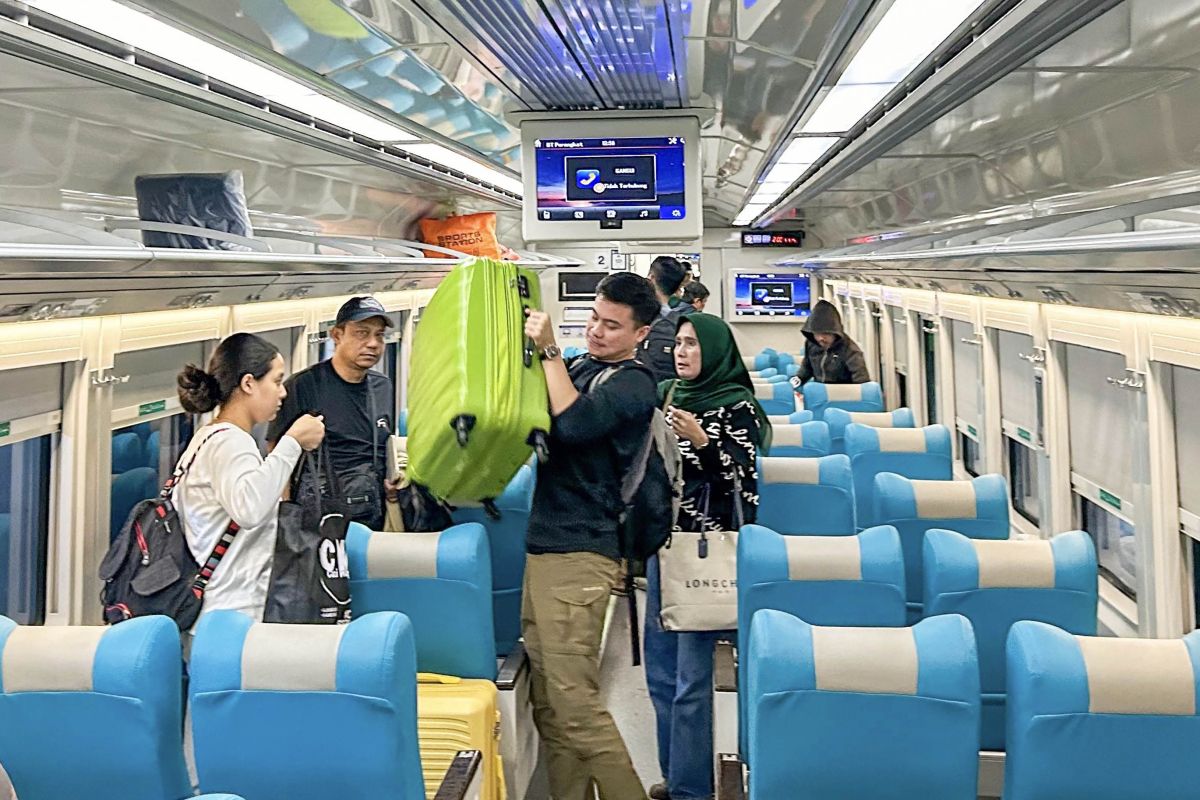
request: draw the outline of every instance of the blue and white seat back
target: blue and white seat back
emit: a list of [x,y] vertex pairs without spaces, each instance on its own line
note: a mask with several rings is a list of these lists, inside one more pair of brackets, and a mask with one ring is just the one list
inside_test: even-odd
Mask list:
[[782,425],[799,425],[813,421],[813,416],[811,411],[801,410],[787,414],[773,415],[768,415],[768,420],[773,426]]
[[398,611],[408,616],[415,634],[418,670],[466,678],[495,679],[497,670],[492,604],[491,566],[485,529],[477,523],[457,525],[441,532],[404,533],[374,532],[357,523],[351,523],[346,539],[349,562],[353,618],[381,611]]
[[404,615],[393,612],[369,614],[341,626],[261,624],[235,611],[221,610],[206,614],[197,626],[189,667],[192,726],[197,770],[203,791],[235,791],[249,798],[287,798],[291,800],[367,800],[425,798],[417,735],[416,656],[412,626]]
[[[874,528],[853,536],[785,536],[759,525],[745,525],[739,533],[737,552],[738,622],[740,652],[744,655],[753,614],[763,609],[781,610],[815,625],[888,627],[905,625],[903,564],[898,535],[891,527]],[[747,658],[738,661],[738,685],[746,687]],[[746,691],[738,693],[742,719],[746,719]],[[740,725],[741,749],[746,752],[746,725]]]
[[813,411],[815,420],[823,420],[825,411],[830,408],[839,408],[847,411],[860,412],[884,412],[882,389],[876,381],[860,384],[826,384],[813,381],[803,384],[802,391],[805,408]]
[[497,653],[503,656],[511,652],[521,635],[521,610],[526,538],[534,489],[534,474],[532,466],[526,465],[521,468],[502,494],[494,501],[501,518],[493,519],[480,507],[459,506],[452,516],[456,523],[479,523],[485,528],[490,552],[492,579],[493,616]]
[[974,539],[1008,539],[1010,534],[1009,500],[1006,480],[1001,475],[988,475],[966,481],[944,480],[911,480],[900,475],[885,472],[875,476],[875,511],[871,519],[885,520],[899,531],[904,552],[907,581],[907,595],[911,610],[919,619],[922,600],[922,554],[926,531],[937,528],[953,530]]
[[1130,798],[1177,800],[1196,797],[1200,779],[1200,719],[1197,715],[1197,699],[1200,695],[1200,630],[1178,640],[1078,636],[1041,622],[1023,621],[1013,625],[1007,644],[1008,721],[1004,797],[1008,800],[1126,800]]
[[924,540],[924,615],[961,614],[971,621],[977,637],[981,675],[982,705],[982,747],[986,750],[1004,750],[1006,704],[1005,646],[1010,629],[1017,621],[1032,620],[1049,623],[1075,634],[1095,635],[1097,624],[1097,558],[1091,537],[1080,531],[1061,534],[1050,540],[973,540],[950,530],[930,530]]
[[783,382],[771,383],[755,382],[753,386],[756,398],[767,415],[788,415],[800,410],[797,406],[797,397],[789,382]]
[[966,618],[951,615],[928,619],[911,628],[817,627],[778,610],[761,610],[754,615],[749,634],[748,704],[750,800],[777,800],[799,796],[845,800],[976,800],[978,766],[979,680],[973,632]]
[[753,358],[753,370],[761,372],[762,370],[774,367],[776,355],[774,351],[765,350]]
[[760,501],[757,519],[759,524],[783,534],[800,535],[850,535],[856,531],[854,488],[849,459],[844,454],[819,458],[768,457],[758,459],[758,486]]
[[20,799],[93,798],[97,800],[178,800],[193,795],[183,756],[180,637],[175,623],[164,615],[132,619],[114,627],[21,626],[0,616],[0,761]]
[[852,423],[845,430],[845,447],[852,466],[856,499],[858,524],[864,528],[880,524],[891,524],[890,520],[876,515],[875,478],[879,473],[889,472],[913,479],[932,480],[949,480],[954,476],[950,434],[946,426],[936,425],[913,429],[894,428],[890,429],[878,428]]
[[777,353],[775,360],[774,367],[783,373],[786,368],[795,364],[795,356],[789,353]]
[[861,424],[877,428],[915,428],[915,423],[912,411],[906,407],[889,412],[852,412],[837,408],[828,408],[823,418],[829,427],[832,453],[844,453],[844,436],[846,427],[851,424]]
[[810,458],[830,455],[831,450],[829,429],[826,423],[813,421],[797,425],[789,424],[772,424],[772,439],[769,456],[776,457],[799,457]]

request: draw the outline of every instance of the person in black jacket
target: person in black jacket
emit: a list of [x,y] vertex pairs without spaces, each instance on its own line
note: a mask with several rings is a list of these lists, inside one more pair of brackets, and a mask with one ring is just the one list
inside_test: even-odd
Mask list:
[[550,794],[562,800],[578,800],[598,789],[599,797],[626,800],[646,800],[646,795],[616,726],[599,692],[600,645],[609,596],[623,576],[619,529],[623,507],[621,488],[625,473],[632,468],[648,435],[656,403],[656,386],[649,370],[634,357],[659,313],[659,301],[647,280],[628,271],[611,275],[600,282],[587,329],[588,353],[565,364],[555,342],[553,324],[545,312],[529,312],[524,330],[541,354],[551,417],[548,461],[539,468],[526,539],[522,629],[529,660],[534,721],[546,747]]
[[832,384],[855,384],[868,382],[870,378],[862,350],[844,331],[840,314],[834,304],[822,299],[817,302],[802,330],[806,340],[804,354],[799,373],[791,379],[792,386],[798,387],[810,380]]
[[649,272],[649,278],[661,307],[660,313],[638,351],[638,359],[650,369],[656,382],[672,379],[676,377],[673,352],[678,318],[696,311],[692,306],[682,301],[678,294],[688,273],[677,259],[671,256],[659,256],[652,262]]

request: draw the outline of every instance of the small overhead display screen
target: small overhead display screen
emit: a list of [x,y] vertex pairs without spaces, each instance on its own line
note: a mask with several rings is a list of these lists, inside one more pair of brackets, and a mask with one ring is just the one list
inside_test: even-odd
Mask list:
[[680,220],[687,216],[685,190],[685,137],[623,137],[615,138],[540,139],[534,141],[537,185],[537,216],[541,221],[618,220]]
[[792,232],[770,232],[742,231],[741,236],[742,247],[788,247],[795,248],[803,245],[804,235],[802,231]]
[[759,318],[764,320],[779,319],[794,320],[808,317],[811,305],[810,280],[808,274],[776,272],[739,272],[733,272],[731,277],[733,294],[732,318],[743,320]]
[[699,123],[694,116],[625,117],[607,118],[575,113],[567,118],[533,119],[522,122],[523,212],[523,233],[526,241],[626,241],[691,242],[702,235]]

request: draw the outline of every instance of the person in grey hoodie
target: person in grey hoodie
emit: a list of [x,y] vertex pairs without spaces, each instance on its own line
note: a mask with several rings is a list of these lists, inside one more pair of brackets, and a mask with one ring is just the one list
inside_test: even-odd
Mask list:
[[806,340],[804,354],[799,373],[791,379],[792,386],[798,387],[810,380],[832,384],[855,384],[868,382],[870,379],[862,349],[845,333],[839,311],[831,302],[822,299],[817,302],[802,330]]

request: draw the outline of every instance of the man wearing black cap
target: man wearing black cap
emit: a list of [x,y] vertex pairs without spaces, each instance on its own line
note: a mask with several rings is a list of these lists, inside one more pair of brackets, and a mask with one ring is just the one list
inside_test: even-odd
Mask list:
[[396,490],[386,479],[386,452],[388,437],[393,429],[394,388],[390,379],[373,369],[385,351],[385,330],[393,325],[382,305],[372,296],[352,297],[339,310],[330,335],[336,347],[331,358],[294,375],[285,384],[287,395],[268,432],[267,439],[272,447],[296,418],[310,411],[324,415],[326,422],[326,441],[332,463],[354,520],[381,531],[384,520],[384,497]]

